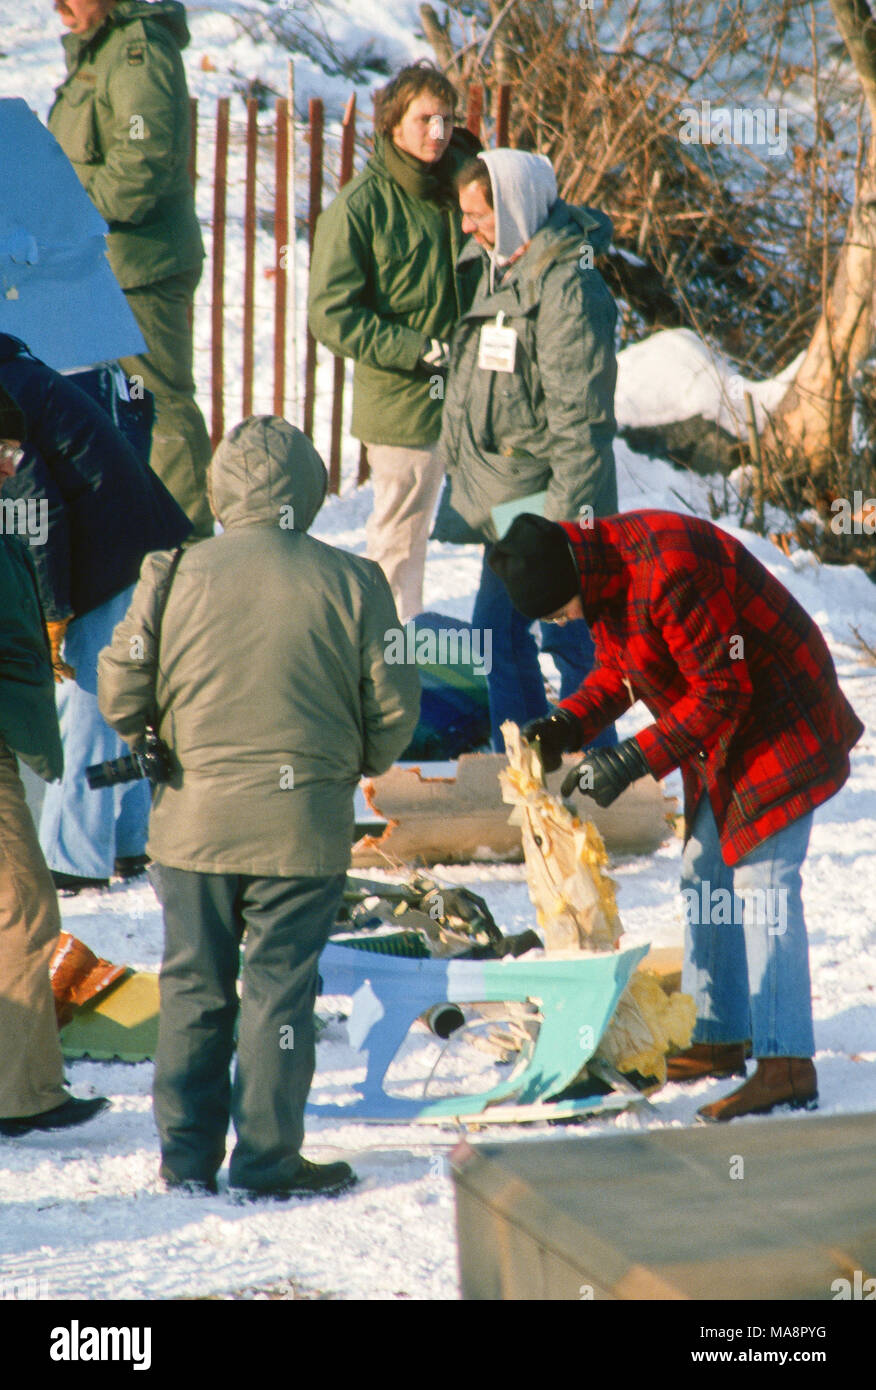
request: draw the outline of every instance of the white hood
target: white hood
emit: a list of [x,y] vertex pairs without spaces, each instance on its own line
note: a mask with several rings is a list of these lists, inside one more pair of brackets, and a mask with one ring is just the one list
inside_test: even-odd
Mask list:
[[487,164],[491,179],[496,225],[496,238],[491,257],[495,265],[501,266],[543,226],[559,194],[552,165],[546,156],[512,149],[501,148],[481,153],[478,157]]

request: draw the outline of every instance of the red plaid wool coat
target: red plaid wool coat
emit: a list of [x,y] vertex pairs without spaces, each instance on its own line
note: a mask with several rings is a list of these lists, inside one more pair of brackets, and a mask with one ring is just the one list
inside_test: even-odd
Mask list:
[[657,721],[635,736],[655,777],[660,778],[680,765],[684,782],[687,834],[704,789],[714,812],[725,862],[731,866],[761,842],[833,795],[849,777],[849,751],[864,729],[839,687],[832,659],[818,627],[785,588],[744,546],[708,521],[652,509],[614,516],[585,528],[564,522],[580,571],[583,608],[595,642],[597,667],[573,696],[561,702],[584,724],[584,743],[640,698]]

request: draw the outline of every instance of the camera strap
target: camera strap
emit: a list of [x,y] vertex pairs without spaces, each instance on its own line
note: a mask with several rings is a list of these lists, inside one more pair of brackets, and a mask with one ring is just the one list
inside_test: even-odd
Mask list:
[[155,682],[153,686],[153,711],[149,724],[157,734],[157,729],[159,714],[157,702],[157,685],[158,663],[160,651],[161,632],[165,610],[176,571],[185,549],[181,546],[174,551],[165,587],[161,596],[156,614],[155,625]]

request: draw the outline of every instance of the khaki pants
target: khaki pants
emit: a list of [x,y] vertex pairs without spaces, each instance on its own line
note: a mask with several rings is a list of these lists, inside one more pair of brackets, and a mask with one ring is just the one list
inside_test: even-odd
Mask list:
[[381,565],[392,590],[401,622],[406,623],[423,610],[422,590],[428,535],[443,476],[435,447],[423,449],[367,444],[368,461],[374,489],[374,508],[366,527],[367,556]]
[[127,376],[139,376],[156,401],[150,465],[194,524],[196,536],[207,537],[214,535],[213,521],[206,495],[206,471],[212,452],[204,420],[196,403],[192,366],[193,344],[190,320],[194,294],[200,275],[200,270],[169,277],[154,284],[126,290],[125,294],[147,344],[147,354],[119,359]]
[[69,1097],[63,1085],[63,1066],[48,968],[61,926],[56,892],[40,848],[14,755],[0,738],[0,1118],[24,1117],[42,1113],[61,1104]]

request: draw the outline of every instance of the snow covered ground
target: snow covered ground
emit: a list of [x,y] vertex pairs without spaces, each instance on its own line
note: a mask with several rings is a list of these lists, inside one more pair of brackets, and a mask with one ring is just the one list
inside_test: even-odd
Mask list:
[[[452,1130],[355,1124],[320,1116],[309,1123],[307,1153],[317,1160],[349,1159],[362,1177],[359,1187],[339,1199],[258,1209],[236,1206],[227,1192],[208,1200],[162,1195],[157,1180],[158,1147],[150,1112],[151,1066],[79,1062],[70,1063],[69,1076],[76,1093],[111,1095],[114,1108],[88,1127],[65,1136],[33,1136],[0,1143],[0,1281],[43,1281],[44,1296],[60,1298],[166,1298],[271,1288],[352,1299],[454,1299],[457,1295],[453,1200],[446,1157],[457,1136]],[[876,861],[876,670],[863,662],[850,639],[849,624],[876,640],[873,586],[859,570],[821,567],[803,553],[788,561],[771,543],[737,532],[818,620],[830,644],[845,692],[868,728],[853,756],[853,776],[839,795],[818,810],[803,879],[811,947],[821,1114],[876,1110],[876,938],[872,910]],[[156,969],[161,955],[161,921],[153,891],[143,882],[62,900],[64,926],[102,955],[138,968]],[[680,841],[670,840],[654,856],[613,862],[626,945],[680,943],[681,923],[677,889]],[[691,1125],[697,1106],[726,1090],[726,1083],[704,1082],[692,1087],[668,1086],[652,1098],[655,1114],[627,1113],[574,1128],[486,1128],[481,1138],[538,1137],[548,1144],[572,1132],[584,1139],[618,1130]],[[435,874],[484,895],[500,925],[513,931],[535,923],[521,866],[437,866]],[[709,480],[686,480],[669,466],[634,455],[620,444],[621,506],[676,505],[668,491],[673,486],[703,513]],[[478,571],[478,555],[433,545],[429,556],[427,604],[469,617]],[[334,1088],[362,1073],[340,1023],[333,1022],[319,1046],[317,1082]],[[346,527],[345,544],[362,545],[360,510],[364,495],[330,502],[315,531],[326,538]],[[436,1044],[424,1030],[413,1039],[402,1073],[425,1079],[436,1058]],[[649,718],[640,705],[623,718],[621,732],[633,732]],[[479,1062],[471,1052],[458,1063],[468,1076]],[[447,604],[445,582],[452,573],[454,600]]]
[[[274,1290],[278,1296],[450,1300],[458,1296],[452,1189],[446,1156],[456,1139],[455,1131],[346,1123],[342,1115],[310,1121],[307,1153],[316,1160],[350,1159],[362,1178],[357,1188],[336,1200],[252,1208],[236,1204],[224,1188],[215,1199],[163,1195],[157,1181],[158,1149],[150,1105],[152,1066],[78,1062],[68,1066],[75,1093],[111,1096],[113,1108],[81,1131],[0,1141],[0,1298],[26,1282],[40,1297],[161,1299]],[[803,880],[811,947],[821,1114],[876,1110],[876,931],[871,904],[876,883],[876,668],[867,664],[850,628],[876,646],[876,589],[859,569],[823,567],[803,551],[787,558],[768,541],[734,529],[736,498],[720,478],[697,478],[616,445],[622,509],[656,506],[718,516],[779,578],[822,625],[845,691],[868,730],[853,754],[852,777],[840,794],[818,810]],[[110,960],[156,970],[163,938],[157,902],[144,879],[62,901],[64,926]],[[654,856],[613,862],[626,945],[680,943],[681,923],[677,886],[681,842],[671,839]],[[25,95],[43,116],[62,70],[61,51],[43,0],[20,0],[4,28],[3,49],[17,58],[0,60],[0,95]],[[229,90],[221,79],[230,65],[272,76],[281,90],[286,60],[240,36],[225,11],[246,6],[209,5],[192,13],[193,45],[186,58],[193,92],[207,95]],[[671,335],[661,353],[631,349],[621,371],[625,415],[644,420],[646,400],[668,406],[663,419],[711,412],[701,393],[691,406],[691,346],[683,335]],[[698,1105],[727,1089],[724,1083],[704,1082],[692,1087],[667,1086],[653,1098],[654,1110],[564,1128],[486,1129],[481,1138],[536,1137],[548,1144],[573,1133],[584,1140],[615,1131],[691,1125]],[[434,873],[483,895],[506,930],[535,924],[521,866],[438,866]],[[425,607],[468,619],[481,567],[479,549],[430,544]],[[353,486],[358,447],[347,441],[342,496],[328,500],[313,530],[322,539],[362,553],[371,491]],[[394,61],[426,50],[408,39],[405,22],[416,6],[397,3],[391,16],[371,3],[345,7],[366,35],[372,17]],[[336,1020],[320,1043],[316,1087],[349,1082],[361,1066]],[[424,1031],[412,1039],[401,1068],[406,1079],[427,1075],[436,1057],[435,1042]],[[339,100],[341,92],[305,64],[303,81]],[[714,402],[739,394],[727,374],[706,390]],[[633,733],[650,718],[640,705],[621,720],[621,734]],[[202,58],[220,55],[223,73],[202,72]],[[468,1075],[484,1063],[472,1054],[455,1064]],[[240,274],[239,250],[229,251],[229,275]],[[324,429],[326,401],[322,397],[317,417]],[[677,793],[681,782],[674,774],[666,788]],[[209,400],[201,372],[202,402]]]

